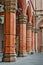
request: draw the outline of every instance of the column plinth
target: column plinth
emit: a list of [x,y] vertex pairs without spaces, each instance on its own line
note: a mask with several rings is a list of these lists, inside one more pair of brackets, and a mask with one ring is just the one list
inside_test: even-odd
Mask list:
[[16,49],[17,57],[19,54],[19,35],[20,31],[19,24],[18,17],[17,15],[16,22]]
[[15,62],[16,60],[16,53],[4,53],[2,61],[5,62]]

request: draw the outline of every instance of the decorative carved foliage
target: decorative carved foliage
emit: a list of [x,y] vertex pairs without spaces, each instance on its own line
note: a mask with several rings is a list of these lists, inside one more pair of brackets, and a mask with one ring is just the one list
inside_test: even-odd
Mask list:
[[10,12],[8,11],[15,12],[17,8],[17,0],[4,0],[3,2],[5,7],[5,11]]

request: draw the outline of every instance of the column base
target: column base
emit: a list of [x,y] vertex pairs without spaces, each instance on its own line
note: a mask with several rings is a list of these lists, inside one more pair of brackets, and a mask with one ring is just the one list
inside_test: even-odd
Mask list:
[[29,51],[29,54],[34,54],[34,52],[33,51]]
[[19,51],[19,55],[20,57],[24,57],[27,56],[27,52],[23,50],[24,51]]
[[27,50],[27,54],[29,54],[29,50]]
[[4,53],[6,54],[3,54],[2,62],[15,62],[16,60],[16,54],[8,53]]
[[27,49],[27,54],[33,54],[35,52],[28,50]]

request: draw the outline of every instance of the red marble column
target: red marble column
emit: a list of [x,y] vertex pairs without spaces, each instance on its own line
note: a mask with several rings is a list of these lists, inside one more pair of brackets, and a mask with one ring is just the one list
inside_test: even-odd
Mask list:
[[18,20],[18,16],[17,14],[16,25],[16,52],[18,57],[19,55],[19,41],[20,35],[19,37],[20,31],[20,25]]
[[31,44],[33,44],[32,39],[32,25],[33,24],[29,23],[27,25],[27,53],[31,53],[33,49],[32,48],[33,45]]
[[42,38],[42,29],[40,27],[37,34],[38,46],[37,47],[39,54],[41,52],[41,48]]
[[[16,11],[15,10],[17,10],[15,8],[13,9],[14,6],[16,7],[16,5],[14,5],[14,3],[16,4],[16,0],[15,1],[11,0],[10,2],[9,0],[5,0],[4,4],[5,4],[5,15],[4,15],[5,17],[4,17],[4,47],[3,50],[5,51],[3,52],[3,57],[2,60],[3,62],[13,62],[13,61],[16,61],[16,53],[15,53],[15,42],[16,42],[16,39],[15,39],[16,38]],[[12,4],[13,3],[13,4]]]
[[32,39],[33,43],[32,47],[33,45],[33,52],[35,52],[35,44],[34,40],[35,42],[34,32],[35,34],[34,30],[33,28],[32,38],[33,37]]
[[26,24],[27,20],[26,11],[26,0],[18,0],[18,7],[22,9],[21,10],[20,12],[22,13],[19,14],[19,18],[20,30],[20,40],[19,43],[20,41],[19,46],[19,56],[26,56],[27,55],[26,50]]
[[31,6],[28,6],[27,9],[27,14],[28,18],[27,27],[27,53],[31,53],[32,51],[32,43],[33,45],[32,40],[32,17],[31,10]]
[[35,19],[34,14],[32,16],[32,27],[33,25],[32,34],[32,43],[33,41],[32,45],[33,53],[35,52],[35,32],[34,25],[35,21],[34,23]]

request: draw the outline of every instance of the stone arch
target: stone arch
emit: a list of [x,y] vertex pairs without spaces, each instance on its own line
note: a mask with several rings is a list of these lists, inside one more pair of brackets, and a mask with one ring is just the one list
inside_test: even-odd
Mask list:
[[38,22],[38,27],[41,27],[43,24],[43,18],[42,20],[40,20],[39,24]]
[[41,16],[37,18],[37,28],[39,25],[39,23],[40,25],[43,19],[43,17]]
[[32,17],[31,11],[31,7],[32,6],[28,5],[26,10],[27,18],[28,16],[28,20],[29,22],[31,18],[32,20],[31,16]]
[[31,7],[30,3],[26,4],[29,6],[26,6],[26,11],[27,19],[27,23],[30,22],[31,22],[32,26],[34,26],[34,14],[31,9],[33,8]]

